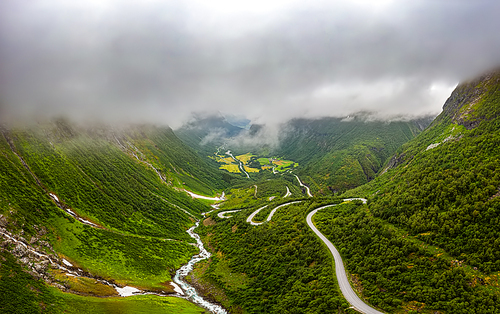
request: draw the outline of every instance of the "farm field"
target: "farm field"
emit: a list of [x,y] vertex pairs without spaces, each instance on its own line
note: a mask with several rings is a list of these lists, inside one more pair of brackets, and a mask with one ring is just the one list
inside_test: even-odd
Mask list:
[[[245,171],[249,173],[258,173],[263,170],[267,170],[275,172],[284,172],[292,169],[298,166],[298,163],[290,160],[285,160],[278,157],[264,157],[255,155],[249,152],[245,154],[235,156],[235,158],[243,163]],[[241,173],[238,163],[231,157],[226,155],[216,154],[215,158],[217,162],[221,164],[219,168],[227,171],[233,173]]]

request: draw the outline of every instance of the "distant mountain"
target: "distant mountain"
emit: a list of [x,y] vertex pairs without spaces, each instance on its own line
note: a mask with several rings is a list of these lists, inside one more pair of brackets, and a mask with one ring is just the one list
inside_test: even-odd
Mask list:
[[280,148],[277,153],[295,161],[303,166],[299,171],[303,176],[306,183],[310,184],[314,190],[324,194],[341,191],[361,185],[372,180],[381,169],[385,161],[403,144],[415,137],[431,122],[432,118],[424,118],[412,121],[395,121],[391,122],[377,121],[370,121],[363,117],[352,116],[348,118],[326,118],[314,120],[298,119],[290,121],[284,129],[286,134],[281,140]]
[[248,119],[244,117],[241,117],[233,115],[225,115],[225,120],[230,124],[234,126],[236,126],[243,129],[249,129],[251,126],[251,120]]
[[175,130],[175,134],[185,143],[203,156],[212,155],[218,147],[224,144],[226,139],[234,137],[240,134],[244,129],[244,128],[230,124],[223,115],[217,114],[219,115],[199,116],[194,116],[193,120],[192,120]]

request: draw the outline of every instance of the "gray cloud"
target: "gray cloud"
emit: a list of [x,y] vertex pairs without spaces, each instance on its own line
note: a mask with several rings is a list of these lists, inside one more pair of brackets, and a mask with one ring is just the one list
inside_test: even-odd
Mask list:
[[294,117],[341,116],[360,111],[377,111],[381,117],[407,115],[436,114],[457,82],[500,64],[500,20],[497,16],[500,6],[499,1],[385,1],[382,5],[372,1],[355,1],[351,3],[314,1],[306,6],[297,2],[283,3],[270,7],[260,2],[243,10],[219,3],[219,9],[203,7],[203,2],[133,1],[115,1],[5,0],[0,3],[0,113],[3,120],[29,116],[69,115],[73,117],[119,121],[149,121],[177,126],[188,118],[192,112],[214,110],[229,114],[243,114],[259,123],[281,122]]

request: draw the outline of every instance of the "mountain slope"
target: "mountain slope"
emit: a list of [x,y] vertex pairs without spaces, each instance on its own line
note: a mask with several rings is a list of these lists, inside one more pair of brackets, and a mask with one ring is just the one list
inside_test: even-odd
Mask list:
[[392,174],[393,182],[386,185],[374,199],[374,213],[392,222],[403,225],[412,233],[431,232],[430,236],[426,238],[428,242],[438,244],[456,256],[464,254],[464,261],[487,272],[500,270],[500,252],[497,247],[500,234],[497,220],[500,213],[500,201],[498,197],[500,189],[500,175],[499,171],[500,157],[500,73],[496,72],[459,86],[445,104],[443,112],[434,122],[426,133],[399,154],[401,161],[396,173]]
[[[8,260],[12,254],[33,277],[21,279],[36,286],[33,280],[40,278],[56,287],[79,294],[104,296],[117,294],[115,290],[99,282],[102,278],[120,285],[132,285],[146,290],[174,292],[168,283],[172,271],[184,264],[197,250],[190,243],[194,240],[184,231],[193,224],[193,219],[201,217],[200,213],[210,208],[204,203],[193,199],[180,189],[189,189],[211,195],[225,184],[220,174],[211,172],[201,159],[167,129],[139,127],[118,131],[107,128],[89,128],[77,127],[63,120],[53,122],[23,129],[2,129],[0,139],[0,226],[3,257]],[[83,276],[74,278],[66,274],[74,270]],[[8,293],[8,286],[3,285],[6,278],[1,278],[4,293]],[[49,295],[54,295],[53,290],[44,290]],[[2,263],[2,271],[10,265]]]
[[184,125],[180,128],[175,130],[175,134],[190,147],[199,153],[203,156],[211,156],[217,150],[215,149],[225,143],[225,139],[237,136],[241,132],[245,129],[231,124],[225,118],[219,115],[211,115],[213,116],[201,117],[195,117],[195,119]]
[[281,148],[279,153],[305,166],[298,171],[303,176],[306,183],[310,184],[313,189],[325,194],[336,192],[364,184],[373,179],[384,163],[401,145],[413,138],[428,124],[427,118],[420,121],[402,122],[367,121],[357,117],[352,117],[348,119],[327,118],[316,120],[293,120],[286,127],[286,135],[281,141]]
[[[349,270],[359,276],[369,296],[382,305],[392,298],[428,309],[438,310],[450,313],[492,313],[500,311],[499,305],[500,235],[500,168],[500,72],[496,71],[459,85],[444,105],[443,111],[424,132],[401,148],[388,164],[385,172],[368,184],[348,192],[344,195],[369,196],[369,209],[364,212],[335,214],[324,218],[324,230],[349,253],[346,263]],[[357,229],[363,245],[355,238],[350,239],[340,231]],[[418,244],[418,250],[408,250],[407,246]],[[405,250],[397,250],[394,245]]]

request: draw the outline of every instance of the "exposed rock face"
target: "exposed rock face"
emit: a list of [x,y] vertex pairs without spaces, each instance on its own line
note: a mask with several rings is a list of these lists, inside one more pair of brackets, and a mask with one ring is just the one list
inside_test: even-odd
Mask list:
[[449,117],[455,123],[463,126],[470,130],[478,126],[481,121],[485,119],[485,117],[474,114],[474,107],[484,96],[488,89],[488,87],[494,84],[497,85],[500,83],[500,69],[496,70],[483,75],[476,79],[459,84],[445,103],[443,107],[443,115]]
[[392,157],[387,166],[388,169],[391,169],[396,167],[400,164],[404,162],[405,158],[406,155],[403,153],[399,155],[397,155],[397,154]]
[[399,165],[403,163],[406,159],[405,160],[406,154],[404,153],[400,153],[402,154],[395,154],[389,161],[386,168],[385,168],[381,171],[379,175],[381,175],[388,171],[389,170],[395,168]]

